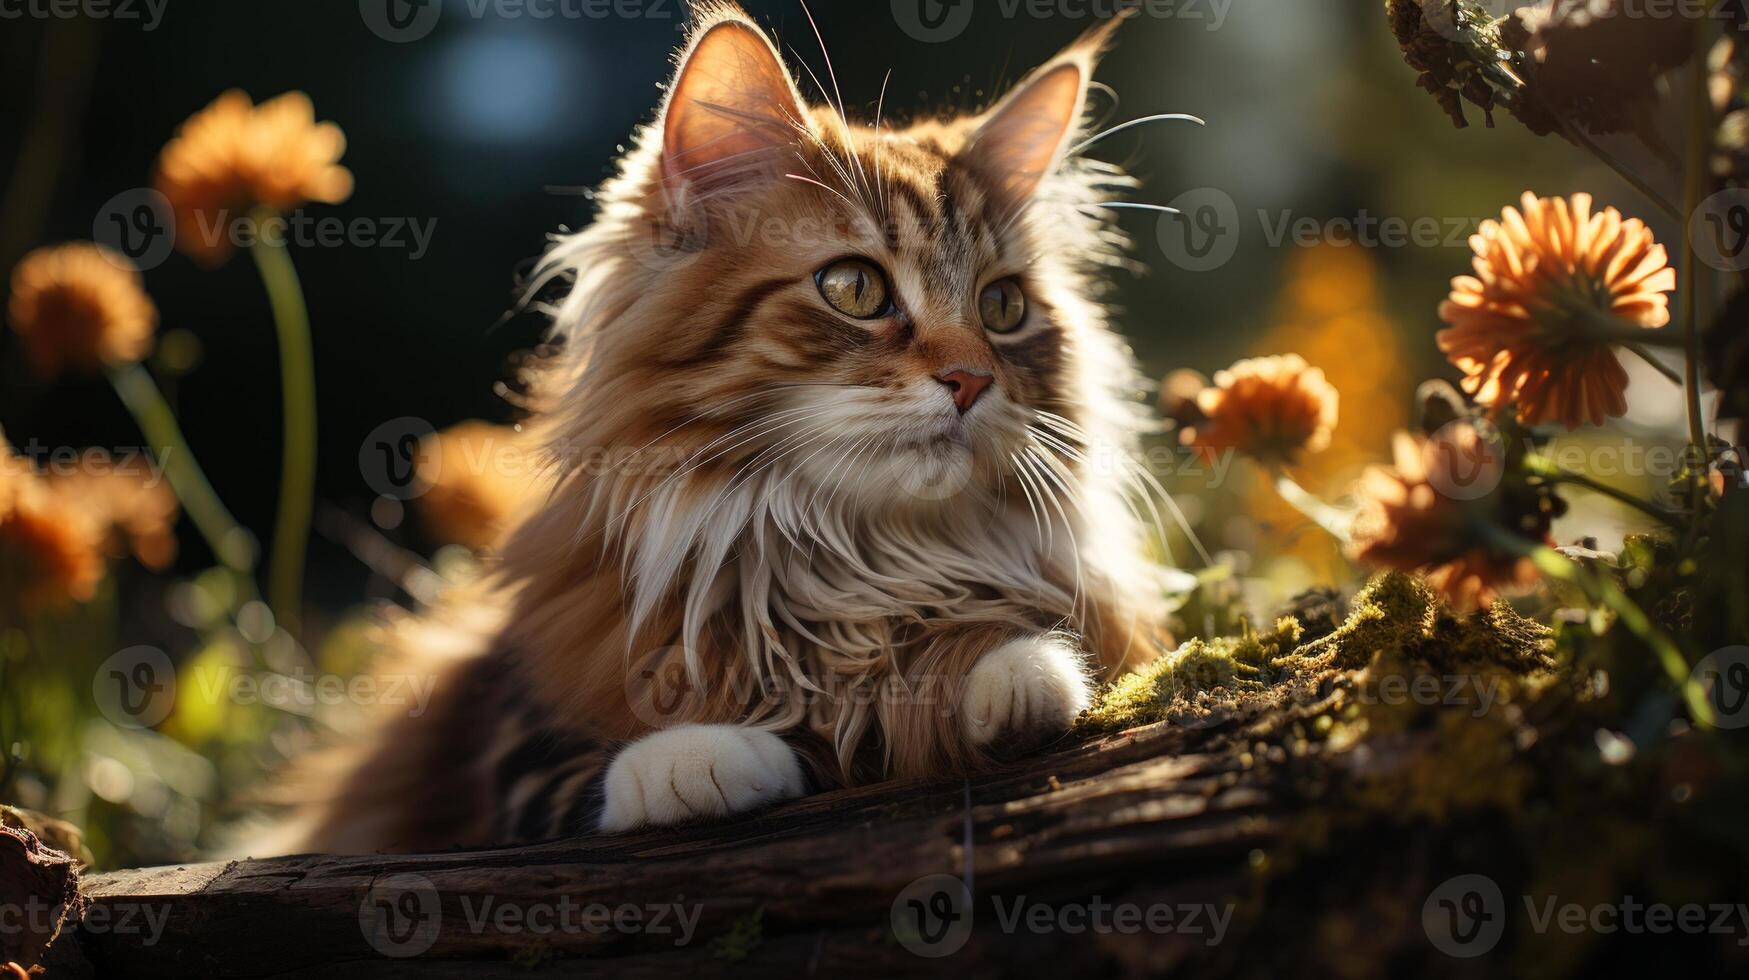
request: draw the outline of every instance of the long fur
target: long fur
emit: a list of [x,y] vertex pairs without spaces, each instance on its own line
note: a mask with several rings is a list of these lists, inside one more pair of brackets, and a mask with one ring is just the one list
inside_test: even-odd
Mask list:
[[[985,115],[895,127],[889,119],[860,123],[832,105],[747,119],[748,131],[786,134],[689,182],[664,173],[663,108],[598,192],[595,222],[554,240],[530,282],[530,296],[565,290],[551,310],[556,350],[529,381],[552,471],[550,495],[506,542],[490,582],[403,629],[402,648],[441,650],[439,706],[429,718],[385,723],[340,761],[329,794],[313,791],[291,845],[324,850],[406,849],[488,841],[498,830],[478,815],[410,813],[439,797],[492,807],[478,780],[516,751],[486,735],[440,779],[434,759],[449,751],[483,662],[502,663],[542,728],[604,747],[652,730],[627,685],[637,667],[683,670],[695,697],[678,720],[740,723],[793,737],[823,785],[965,772],[993,761],[958,735],[956,685],[981,655],[1018,634],[1068,633],[1105,674],[1152,658],[1164,639],[1161,571],[1147,552],[1150,533],[1133,453],[1146,422],[1132,356],[1108,324],[1101,277],[1120,262],[1123,239],[1099,205],[1129,181],[1109,165],[1073,157],[1059,163],[1027,201],[1005,200],[974,147]],[[868,337],[818,311],[812,283],[785,273],[849,254],[890,254],[895,289],[922,300],[904,331]],[[995,358],[1001,390],[966,437],[970,452],[945,461],[932,455],[931,370],[970,357]],[[1019,269],[1038,326],[988,342],[949,300],[976,293],[985,268]],[[700,4],[681,64],[716,25],[753,23],[730,3]],[[1087,35],[1037,72],[1072,63],[1087,83],[1110,26]],[[768,241],[758,227],[822,227],[817,240]],[[427,784],[471,779],[470,788],[441,797]]]

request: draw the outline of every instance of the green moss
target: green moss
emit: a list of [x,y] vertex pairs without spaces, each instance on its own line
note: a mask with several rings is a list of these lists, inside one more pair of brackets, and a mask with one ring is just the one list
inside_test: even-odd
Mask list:
[[1320,668],[1359,669],[1369,665],[1380,652],[1395,652],[1449,672],[1490,664],[1522,672],[1552,667],[1553,631],[1516,613],[1507,603],[1498,600],[1490,609],[1459,618],[1420,580],[1400,573],[1387,573],[1372,580],[1354,599],[1348,620],[1331,635],[1302,647],[1277,666],[1294,672]]
[[1190,641],[1145,668],[1116,680],[1078,720],[1077,729],[1085,735],[1118,731],[1173,718],[1182,711],[1196,712],[1214,695],[1234,700],[1266,692],[1295,679],[1366,669],[1384,655],[1425,667],[1406,670],[1452,674],[1497,668],[1518,675],[1552,667],[1552,630],[1517,614],[1504,601],[1471,616],[1458,617],[1419,579],[1393,572],[1374,578],[1354,599],[1343,625],[1317,640],[1300,645],[1303,629],[1297,618],[1283,617],[1269,633],[1257,633],[1242,623],[1240,636]]
[[1233,695],[1262,691],[1277,680],[1276,661],[1295,646],[1302,632],[1298,620],[1283,617],[1271,632],[1260,634],[1243,625],[1241,636],[1208,640],[1193,639],[1148,666],[1116,680],[1077,722],[1077,729],[1088,734],[1123,730],[1169,718],[1175,706],[1187,703],[1198,694],[1220,691]]

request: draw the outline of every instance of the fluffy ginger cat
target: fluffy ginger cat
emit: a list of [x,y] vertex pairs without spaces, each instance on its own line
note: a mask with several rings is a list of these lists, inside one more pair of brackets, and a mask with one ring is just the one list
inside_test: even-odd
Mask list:
[[1116,22],[1103,25],[1027,76],[985,113],[900,126],[806,103],[770,37],[735,5],[694,4],[692,26],[661,109],[598,192],[594,224],[556,239],[536,278],[570,287],[554,310],[554,354],[536,372],[534,428],[551,458],[550,486],[503,544],[488,583],[401,627],[397,646],[438,683],[428,711],[385,720],[328,770],[312,769],[293,848],[334,852],[427,850],[716,819],[836,786],[977,772],[1068,728],[1102,678],[1155,657],[1166,640],[1161,568],[1148,559],[1131,455],[1146,421],[1140,377],[1097,297],[1122,243],[1100,203],[1129,181],[1112,167],[1078,157],[1092,69]]

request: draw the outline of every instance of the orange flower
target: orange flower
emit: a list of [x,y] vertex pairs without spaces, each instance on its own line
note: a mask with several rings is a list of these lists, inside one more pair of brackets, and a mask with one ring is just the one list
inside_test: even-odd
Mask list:
[[416,499],[421,516],[435,538],[477,549],[489,548],[497,543],[519,515],[522,505],[543,493],[547,481],[528,437],[512,428],[479,422],[464,422],[424,440],[418,460],[418,478],[426,491]]
[[311,100],[301,92],[289,92],[256,106],[243,91],[230,90],[188,119],[160,154],[154,186],[169,200],[175,216],[177,246],[196,259],[213,264],[226,260],[234,245],[224,226],[257,206],[285,212],[309,202],[339,203],[351,195],[353,180],[351,173],[337,163],[345,148],[344,133],[333,123],[316,123]]
[[7,315],[27,357],[41,376],[53,378],[66,370],[94,372],[109,364],[126,364],[143,358],[150,350],[158,311],[144,291],[139,273],[122,255],[93,243],[73,243],[34,250],[15,266]]
[[105,531],[111,557],[123,557],[130,551],[146,567],[162,570],[174,561],[179,547],[174,532],[179,510],[176,496],[161,472],[142,461],[113,461],[104,453],[94,450],[85,454],[71,472],[53,475],[49,480],[53,490],[96,522]]
[[1320,369],[1312,368],[1297,354],[1244,359],[1215,374],[1214,384],[1197,395],[1196,406],[1205,419],[1183,430],[1180,441],[1198,449],[1208,458],[1232,449],[1270,465],[1295,463],[1302,453],[1317,452],[1328,446],[1337,420],[1338,394]]
[[37,612],[92,598],[103,575],[100,530],[87,514],[54,492],[32,469],[0,444],[0,453],[7,457],[0,464],[0,601],[26,612]]
[[1473,422],[1448,424],[1430,437],[1398,432],[1393,441],[1395,467],[1370,467],[1361,484],[1362,511],[1353,528],[1350,554],[1361,563],[1419,573],[1460,612],[1490,604],[1502,591],[1520,591],[1533,585],[1538,577],[1532,561],[1487,539],[1490,525],[1525,538],[1528,544],[1550,544],[1549,529],[1558,503],[1547,496],[1512,482],[1504,486],[1505,450],[1498,440],[1485,438]]
[[1495,417],[1506,404],[1516,402],[1519,421],[1530,426],[1558,421],[1571,429],[1625,414],[1628,376],[1612,348],[1622,329],[1663,327],[1670,320],[1667,295],[1676,285],[1665,251],[1639,219],[1624,219],[1614,207],[1593,214],[1591,197],[1541,198],[1526,192],[1522,211],[1507,206],[1500,221],[1485,221],[1471,240],[1476,275],[1457,277],[1438,314],[1450,326],[1437,334],[1440,348],[1465,375],[1463,387]]

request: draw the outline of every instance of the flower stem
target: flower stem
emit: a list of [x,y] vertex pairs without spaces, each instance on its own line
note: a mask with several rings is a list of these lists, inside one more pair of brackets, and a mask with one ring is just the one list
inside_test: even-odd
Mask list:
[[1344,544],[1349,542],[1354,521],[1354,515],[1329,504],[1304,488],[1279,468],[1270,468],[1270,473],[1276,491],[1283,500]]
[[1533,457],[1526,462],[1527,468],[1551,482],[1579,486],[1637,509],[1679,531],[1685,528],[1681,516],[1642,498],[1584,475],[1563,469],[1548,460]]
[[1647,616],[1643,609],[1606,576],[1596,574],[1548,547],[1527,540],[1498,527],[1490,527],[1488,533],[1497,545],[1530,559],[1543,574],[1572,584],[1586,594],[1588,598],[1609,608],[1625,626],[1651,648],[1668,676],[1680,691],[1695,721],[1709,726],[1714,722],[1712,708],[1703,687],[1691,682],[1691,668],[1677,644]]
[[1685,383],[1683,375],[1654,358],[1649,351],[1639,344],[1626,344],[1625,347],[1676,385],[1681,386]]
[[[268,579],[268,597],[277,621],[295,633],[301,607],[301,588],[313,506],[316,459],[316,394],[313,351],[308,313],[298,276],[284,243],[261,238],[250,248],[270,301],[280,349],[284,424],[281,482]],[[259,228],[277,215],[267,209],[259,209],[252,215]]]
[[[1699,209],[1708,179],[1712,124],[1709,85],[1706,23],[1704,19],[1693,27],[1695,36],[1688,125],[1688,139],[1684,193],[1682,265],[1682,320],[1685,357],[1685,389],[1690,440],[1697,460],[1706,460],[1708,451],[1706,429],[1700,397],[1698,318],[1701,266],[1697,259],[1693,235],[1686,234],[1686,220]],[[1698,511],[1705,484],[1705,468],[1691,468],[1691,500]]]
[[109,368],[110,382],[150,445],[152,452],[192,523],[207,542],[219,563],[242,577],[247,575],[255,559],[254,546],[247,532],[241,528],[216,494],[189,448],[170,407],[150,374],[138,363]]

